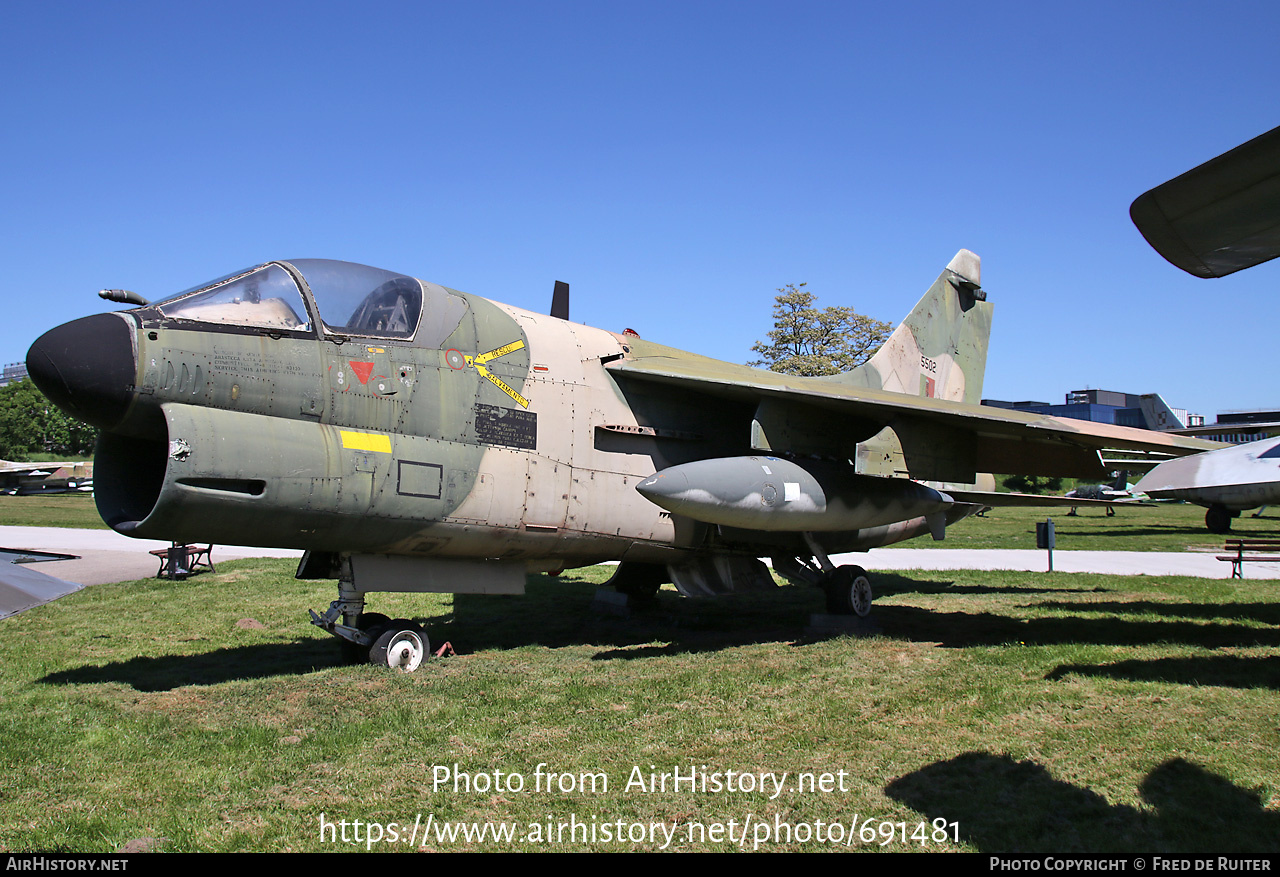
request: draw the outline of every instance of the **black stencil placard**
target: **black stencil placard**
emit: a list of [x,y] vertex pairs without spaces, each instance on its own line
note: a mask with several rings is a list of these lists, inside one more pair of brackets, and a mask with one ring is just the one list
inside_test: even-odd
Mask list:
[[536,450],[537,436],[537,416],[535,412],[531,412],[482,404],[476,404],[475,409],[475,427],[478,438],[485,443],[527,450]]

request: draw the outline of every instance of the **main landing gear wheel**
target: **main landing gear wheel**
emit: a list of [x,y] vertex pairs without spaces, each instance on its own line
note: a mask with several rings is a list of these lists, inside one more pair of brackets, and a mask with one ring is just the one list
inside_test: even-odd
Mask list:
[[1212,506],[1208,508],[1205,517],[1205,523],[1208,530],[1213,533],[1218,534],[1224,534],[1230,532],[1232,516],[1228,510],[1221,506]]
[[870,580],[865,570],[859,566],[847,565],[838,568],[828,575],[823,585],[828,613],[838,615],[854,615],[865,618],[870,613],[873,596]]
[[430,654],[430,645],[428,637],[420,628],[408,622],[398,620],[393,622],[378,636],[369,652],[369,659],[372,664],[406,672],[414,672]]

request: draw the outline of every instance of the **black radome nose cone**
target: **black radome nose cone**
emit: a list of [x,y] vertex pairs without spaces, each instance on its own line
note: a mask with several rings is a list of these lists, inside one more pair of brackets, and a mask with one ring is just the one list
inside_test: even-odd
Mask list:
[[109,431],[123,419],[133,395],[136,376],[136,363],[131,326],[120,316],[111,312],[77,319],[48,331],[33,343],[26,357],[28,374],[40,390],[61,409],[73,417]]

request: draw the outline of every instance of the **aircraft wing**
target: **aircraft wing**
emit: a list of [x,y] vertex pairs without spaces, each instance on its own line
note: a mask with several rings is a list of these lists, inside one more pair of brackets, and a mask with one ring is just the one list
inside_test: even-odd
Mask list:
[[1133,222],[1156,251],[1178,268],[1199,277],[1221,277],[1280,256],[1280,128],[1276,128],[1144,193],[1133,202],[1130,211]]
[[1104,449],[1149,452],[1175,457],[1220,447],[1217,443],[1170,434],[890,392],[819,378],[803,378],[726,363],[627,337],[629,355],[605,366],[617,381],[664,384],[723,400],[756,405],[750,446],[766,452],[829,455],[854,458],[857,444],[871,439],[887,428],[892,429],[912,479],[971,483],[978,472],[1096,478],[1107,475],[1099,453]]

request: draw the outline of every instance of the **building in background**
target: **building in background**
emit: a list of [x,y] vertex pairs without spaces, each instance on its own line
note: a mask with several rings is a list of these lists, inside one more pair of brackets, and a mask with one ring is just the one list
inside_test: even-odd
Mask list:
[[0,372],[0,386],[6,386],[11,383],[15,383],[26,378],[28,375],[25,363],[19,362],[4,365],[2,374]]
[[1240,410],[1219,413],[1214,424],[1205,424],[1191,432],[1197,437],[1235,444],[1249,443],[1280,434],[1280,410]]
[[982,404],[996,407],[1122,426],[1162,431],[1203,425],[1204,418],[1200,415],[1188,413],[1185,409],[1170,408],[1158,394],[1135,394],[1099,389],[1085,389],[1067,392],[1063,405],[1032,401],[1010,402],[983,399]]
[[1219,413],[1215,423],[1207,423],[1202,415],[1190,413],[1185,409],[1169,407],[1159,394],[1134,394],[1098,389],[1085,389],[1068,392],[1063,404],[1029,401],[1012,402],[984,399],[982,404],[994,407],[1158,431],[1174,431],[1216,441],[1237,444],[1252,442],[1280,434],[1280,410],[1244,410]]

